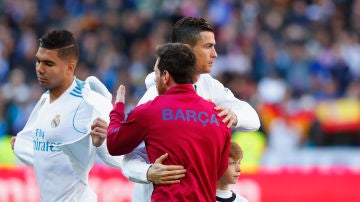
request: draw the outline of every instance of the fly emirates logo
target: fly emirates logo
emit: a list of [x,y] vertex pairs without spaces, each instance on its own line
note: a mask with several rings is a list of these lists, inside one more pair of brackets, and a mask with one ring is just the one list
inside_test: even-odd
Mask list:
[[49,152],[59,152],[62,151],[55,146],[57,146],[62,144],[61,142],[57,142],[47,141],[45,139],[45,133],[44,131],[40,129],[36,129],[35,132],[35,136],[33,142],[34,150],[38,151]]
[[197,112],[193,110],[173,109],[166,108],[162,109],[162,119],[166,121],[175,120],[180,120],[188,122],[200,122],[204,127],[208,124],[215,124],[219,127],[219,123],[215,114],[207,114],[209,113],[203,111]]

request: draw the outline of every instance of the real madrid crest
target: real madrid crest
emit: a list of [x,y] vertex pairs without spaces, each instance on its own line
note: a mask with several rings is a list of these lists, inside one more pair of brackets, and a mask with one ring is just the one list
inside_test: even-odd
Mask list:
[[58,127],[60,123],[60,115],[56,115],[51,122],[51,127],[54,128]]

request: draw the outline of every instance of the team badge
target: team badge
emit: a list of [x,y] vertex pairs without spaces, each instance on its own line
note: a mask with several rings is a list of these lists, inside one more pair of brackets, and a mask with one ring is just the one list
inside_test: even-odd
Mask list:
[[53,119],[51,123],[51,127],[54,128],[58,127],[60,123],[60,115],[56,115]]

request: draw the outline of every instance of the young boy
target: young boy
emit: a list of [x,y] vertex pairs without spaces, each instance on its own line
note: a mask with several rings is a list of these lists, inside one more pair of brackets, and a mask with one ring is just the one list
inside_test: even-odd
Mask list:
[[228,163],[228,167],[223,176],[218,180],[217,184],[216,197],[216,201],[219,202],[248,202],[248,200],[240,195],[235,193],[231,190],[229,188],[229,184],[236,184],[240,175],[241,169],[240,163],[243,157],[243,152],[241,148],[237,143],[232,141],[230,147],[229,159]]

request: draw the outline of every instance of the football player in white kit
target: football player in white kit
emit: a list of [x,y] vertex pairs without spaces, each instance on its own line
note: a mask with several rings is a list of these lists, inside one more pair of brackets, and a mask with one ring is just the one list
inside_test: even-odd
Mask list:
[[96,195],[89,185],[88,180],[88,175],[97,154],[107,163],[115,167],[120,167],[122,158],[109,156],[105,143],[99,147],[94,147],[89,133],[94,119],[100,117],[105,120],[109,120],[109,113],[112,108],[111,95],[103,84],[94,77],[90,77],[84,81],[80,81],[73,75],[78,62],[79,52],[77,44],[71,32],[64,30],[54,30],[40,38],[40,45],[36,54],[36,72],[39,84],[47,90],[41,97],[32,112],[23,130],[19,132],[13,140],[13,147],[15,155],[26,164],[34,168],[37,182],[39,187],[41,201],[47,202],[60,201],[97,201]]
[[[260,125],[260,121],[257,112],[247,103],[236,98],[230,90],[226,88],[218,81],[210,76],[210,72],[214,61],[217,56],[215,49],[215,32],[213,26],[203,18],[185,17],[178,21],[173,28],[172,42],[178,42],[188,44],[192,49],[196,57],[196,64],[198,76],[198,80],[194,84],[195,91],[202,97],[215,103],[220,111],[219,116],[224,117],[223,121],[228,123],[228,127],[235,127],[239,130],[244,131],[255,131],[259,129]],[[167,154],[162,155],[154,164],[150,164],[148,158],[144,142],[142,142],[139,146],[130,153],[125,155],[122,166],[124,175],[132,181],[136,182],[134,189],[132,202],[143,202],[150,201],[153,188],[152,183],[162,185],[180,183],[181,178],[184,177],[186,172],[181,165],[165,165],[161,164],[163,160],[167,158]],[[152,71],[145,80],[147,91],[139,102],[139,105],[155,98],[158,94],[155,83],[155,75]],[[106,128],[108,124],[98,119],[94,123],[93,128]]]

